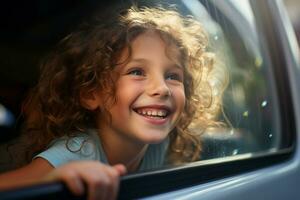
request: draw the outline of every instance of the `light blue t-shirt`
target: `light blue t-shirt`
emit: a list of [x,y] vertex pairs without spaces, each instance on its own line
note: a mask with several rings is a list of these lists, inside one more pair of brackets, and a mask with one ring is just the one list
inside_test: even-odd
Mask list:
[[[97,160],[104,164],[108,164],[108,162],[104,151],[102,147],[100,139],[97,134],[96,130],[89,130],[87,134],[81,133],[75,137],[71,138],[64,137],[57,139],[50,143],[49,148],[34,157],[41,157],[47,160],[52,166],[57,167],[61,165],[65,164],[71,161],[82,160]],[[168,147],[169,139],[167,138],[159,144],[150,144],[147,149],[140,165],[138,171],[148,170],[162,166],[164,162],[166,153]],[[126,151],[126,149],[123,150]]]

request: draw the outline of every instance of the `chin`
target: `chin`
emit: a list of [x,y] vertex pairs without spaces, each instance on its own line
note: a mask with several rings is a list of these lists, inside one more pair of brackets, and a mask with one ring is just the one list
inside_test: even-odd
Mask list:
[[161,142],[165,139],[167,138],[168,134],[160,134],[154,133],[156,134],[152,134],[146,135],[149,137],[145,137],[147,136],[141,138],[142,141],[146,144],[156,144]]

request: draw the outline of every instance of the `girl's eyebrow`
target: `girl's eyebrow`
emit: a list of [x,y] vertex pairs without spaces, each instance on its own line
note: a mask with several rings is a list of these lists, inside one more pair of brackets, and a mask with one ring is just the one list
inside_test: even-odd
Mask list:
[[[134,58],[130,60],[128,64],[133,63],[131,62],[136,63],[134,62],[139,63],[149,63],[150,61],[146,59],[142,58]],[[174,67],[177,68],[181,70],[183,70],[183,66],[178,62],[173,62],[168,65],[168,67],[172,68],[170,67]]]
[[134,62],[140,62],[145,63],[150,62],[146,59],[142,58],[134,58],[130,60],[129,63]]
[[183,66],[180,64],[174,63],[174,65],[173,66],[178,69],[183,70]]

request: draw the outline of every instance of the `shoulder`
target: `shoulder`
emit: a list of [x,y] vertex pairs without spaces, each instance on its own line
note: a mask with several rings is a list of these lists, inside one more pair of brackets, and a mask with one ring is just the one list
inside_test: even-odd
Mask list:
[[78,160],[99,160],[99,149],[97,140],[95,140],[95,134],[89,130],[87,133],[79,133],[72,137],[66,137],[66,136],[56,139],[52,141],[47,149],[36,156],[34,158],[40,157],[46,159],[53,167],[57,167],[68,162]]

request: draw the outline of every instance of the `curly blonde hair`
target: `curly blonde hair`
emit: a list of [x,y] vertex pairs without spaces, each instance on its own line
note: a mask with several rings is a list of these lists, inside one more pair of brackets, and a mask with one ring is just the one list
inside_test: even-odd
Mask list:
[[[212,88],[210,81],[216,77],[212,75],[215,60],[213,54],[206,51],[208,44],[208,37],[202,25],[191,17],[181,17],[177,11],[160,8],[139,8],[132,7],[118,17],[112,18],[108,21],[97,21],[96,25],[85,26],[63,39],[59,44],[56,50],[50,55],[45,63],[41,65],[41,75],[38,83],[24,105],[24,110],[27,117],[25,133],[30,135],[32,146],[29,153],[29,157],[45,149],[48,144],[54,139],[65,135],[70,136],[79,131],[84,131],[89,128],[96,127],[95,120],[95,113],[84,108],[80,102],[80,94],[81,90],[91,91],[98,89],[108,91],[111,98],[104,102],[114,103],[116,88],[114,84],[116,79],[112,72],[114,68],[118,65],[117,61],[124,48],[131,50],[131,42],[139,35],[150,30],[158,33],[168,47],[177,46],[180,52],[181,60],[184,67],[184,84],[186,99],[186,104],[180,120],[170,135],[169,156],[169,161],[173,163],[192,161],[199,159],[201,147],[198,134],[203,132],[206,128],[217,124],[216,117],[220,109],[223,87]],[[219,95],[213,95],[212,90],[219,90]],[[107,110],[108,104],[103,107]]]

